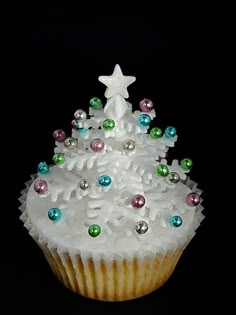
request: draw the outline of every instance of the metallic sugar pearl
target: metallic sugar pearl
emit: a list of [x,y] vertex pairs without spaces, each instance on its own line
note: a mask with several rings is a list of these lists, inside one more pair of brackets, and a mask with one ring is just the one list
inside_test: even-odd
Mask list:
[[71,137],[67,137],[69,138],[66,138],[64,142],[64,146],[69,150],[72,150],[77,148],[78,144],[78,139]]
[[151,123],[151,117],[147,114],[141,114],[140,116],[139,114],[138,121],[138,125],[142,128],[148,128]]
[[53,138],[58,142],[63,142],[65,140],[66,136],[65,132],[63,130],[59,129],[57,131],[56,129],[53,133]]
[[198,195],[195,193],[189,193],[186,198],[186,203],[190,206],[196,206],[200,203],[200,199],[199,195]]
[[42,179],[37,179],[34,183],[34,190],[40,195],[46,194],[48,191],[48,185],[46,181]]
[[101,186],[106,187],[110,185],[112,181],[110,176],[106,175],[103,175],[99,177],[98,182]]
[[82,179],[79,184],[81,189],[84,190],[85,190],[89,189],[91,185],[90,184],[86,179]]
[[41,162],[39,163],[37,168],[39,173],[42,174],[47,174],[49,172],[49,168],[46,162]]
[[131,202],[133,207],[136,208],[142,208],[145,204],[145,199],[142,195],[138,194],[136,196],[135,194],[132,198]]
[[175,172],[170,172],[172,173],[169,173],[167,177],[167,181],[174,184],[178,183],[180,179],[179,175]]
[[187,158],[186,158],[182,160],[181,161],[180,166],[181,164],[182,169],[189,171],[192,169],[193,163],[191,159]]
[[65,159],[64,154],[62,153],[58,153],[54,154],[52,159],[54,163],[58,165],[62,165],[64,163]]
[[85,111],[81,109],[79,109],[74,113],[74,117],[76,121],[84,121],[87,117],[87,115]]
[[58,208],[51,208],[48,212],[48,216],[50,220],[54,222],[58,222],[61,218],[62,214],[60,209]]
[[71,127],[76,130],[80,127],[77,127],[77,123],[75,119],[74,118],[71,122]]
[[88,234],[92,237],[97,237],[101,232],[101,228],[100,226],[96,224],[93,224],[89,226],[88,230]]
[[157,167],[156,171],[158,175],[164,177],[168,176],[169,172],[169,170],[167,166],[163,164],[159,164]]
[[155,127],[151,129],[150,134],[151,138],[156,139],[160,138],[162,135],[162,130],[160,128],[156,127]]
[[168,126],[165,130],[165,134],[166,138],[170,139],[174,137],[176,134],[176,128],[171,126]]
[[135,143],[134,141],[130,139],[126,139],[123,143],[123,149],[128,152],[132,152],[135,148]]
[[95,110],[101,110],[103,106],[101,99],[100,99],[97,97],[93,97],[90,101],[90,106]]
[[142,112],[150,112],[153,108],[154,106],[152,101],[148,99],[144,98],[141,102],[140,100],[139,106]]
[[105,143],[104,144],[103,140],[96,138],[94,139],[90,142],[90,147],[93,152],[100,152],[104,149]]
[[136,224],[135,228],[137,232],[137,233],[142,234],[146,233],[148,229],[148,224],[144,221],[138,221]]
[[110,130],[114,129],[115,125],[115,121],[111,119],[106,119],[105,121],[104,119],[103,125],[103,129],[106,131],[112,131]]
[[180,227],[182,225],[183,221],[181,217],[176,215],[172,217],[171,217],[170,221],[170,225],[174,227]]

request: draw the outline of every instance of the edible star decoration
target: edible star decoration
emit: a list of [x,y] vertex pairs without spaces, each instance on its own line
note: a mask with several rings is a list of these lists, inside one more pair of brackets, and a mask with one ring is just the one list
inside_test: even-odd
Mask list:
[[111,76],[99,76],[98,80],[107,86],[107,88],[105,92],[105,98],[109,98],[117,94],[123,96],[124,98],[128,98],[129,96],[127,89],[128,86],[133,83],[136,79],[135,77],[131,76],[124,76],[121,69],[119,65],[117,63]]

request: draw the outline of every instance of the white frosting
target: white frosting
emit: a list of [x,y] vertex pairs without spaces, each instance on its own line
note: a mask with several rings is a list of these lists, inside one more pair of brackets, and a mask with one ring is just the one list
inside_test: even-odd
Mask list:
[[[70,251],[80,251],[84,255],[89,251],[94,253],[98,252],[106,255],[111,255],[115,253],[124,252],[131,254],[136,251],[149,250],[153,252],[157,252],[169,250],[173,250],[181,244],[185,244],[187,240],[193,236],[196,227],[199,223],[199,219],[196,215],[196,210],[186,205],[185,200],[186,195],[191,191],[186,185],[179,182],[175,189],[170,192],[160,194],[153,192],[148,193],[144,195],[147,201],[145,209],[134,209],[127,203],[123,202],[122,195],[110,189],[106,194],[106,199],[102,198],[93,198],[85,197],[80,200],[72,197],[68,203],[60,197],[56,202],[52,202],[49,195],[43,198],[36,194],[32,185],[29,190],[26,203],[26,210],[29,221],[42,238],[49,240],[60,248],[66,248]],[[57,207],[61,209],[63,216],[59,223],[53,223],[48,218],[48,210],[53,207]],[[135,230],[135,223],[140,220],[148,222],[149,228],[146,234],[139,235]],[[101,226],[102,232],[98,237],[94,238],[90,237],[88,233],[88,226],[95,223]],[[178,228],[173,227],[168,223],[171,215],[180,215],[183,220],[183,224]],[[49,176],[48,180],[49,184],[59,170],[55,168]],[[153,206],[158,203],[158,207]]]
[[124,98],[119,95],[116,95],[113,97],[107,102],[105,107],[104,108],[104,112],[107,117],[113,119],[120,120],[125,114],[128,109],[128,107],[127,103]]
[[[78,253],[84,256],[93,255],[105,255],[105,257],[124,256],[133,256],[136,252],[143,256],[147,253],[158,253],[164,255],[169,250],[173,251],[184,246],[190,241],[203,218],[201,205],[194,207],[187,206],[186,197],[191,191],[202,194],[195,183],[186,177],[186,173],[175,159],[168,167],[169,171],[178,173],[181,180],[178,184],[170,184],[166,178],[161,177],[156,174],[157,161],[158,157],[165,157],[169,147],[173,147],[178,136],[168,140],[165,136],[158,139],[152,139],[145,128],[138,126],[137,120],[141,112],[136,110],[133,114],[131,104],[122,98],[122,92],[111,96],[103,110],[90,110],[91,117],[80,123],[80,128],[87,128],[87,132],[82,133],[76,130],[72,130],[72,136],[78,139],[78,148],[72,151],[65,148],[63,143],[56,143],[55,152],[65,153],[65,163],[61,166],[51,166],[48,174],[39,176],[48,182],[48,194],[41,196],[34,191],[32,181],[28,183],[20,199],[22,203],[21,209],[23,213],[21,217],[30,233],[39,243],[44,243],[48,246],[57,248],[58,250]],[[131,83],[131,77],[124,77],[120,69],[116,67],[112,78],[99,78],[103,82],[108,82],[112,85],[113,78],[116,84],[109,88],[117,93],[118,86],[116,80],[117,74],[122,79],[121,90],[125,88]],[[58,207],[62,213],[62,218],[58,223],[54,223],[48,219],[48,209]],[[146,202],[144,207],[140,209],[133,208],[130,201],[135,194],[140,194],[144,196]],[[96,153],[91,150],[90,141],[98,137],[103,140],[105,144],[103,151]],[[101,234],[93,239],[88,233],[88,227],[92,224],[98,224],[101,228]],[[109,187],[99,187],[98,178],[102,175],[109,175],[113,181]],[[111,131],[106,131],[101,127],[105,118],[111,118],[115,120],[115,128]],[[145,221],[148,225],[148,231],[144,234],[138,234],[134,227],[138,221]],[[122,144],[125,139],[132,139],[135,143],[135,150],[131,152],[124,151]],[[180,215],[184,223],[178,228],[170,226],[170,218],[175,215]],[[81,190],[79,184],[82,179],[87,179],[91,185],[88,190]],[[156,111],[152,110],[148,115],[153,119]],[[167,164],[166,160],[162,159],[161,164]]]
[[[202,207],[189,207],[184,200],[190,191],[201,193],[194,182],[188,180],[188,185],[182,183],[174,184],[167,184],[165,179],[161,178],[162,186],[148,189],[149,184],[142,184],[138,175],[132,176],[133,171],[126,171],[126,177],[119,177],[121,190],[116,182],[112,184],[109,190],[104,191],[95,185],[90,189],[94,192],[81,198],[79,193],[71,194],[76,186],[79,191],[77,176],[68,176],[66,170],[53,166],[48,175],[40,176],[47,180],[50,193],[42,197],[35,192],[32,183],[27,195],[26,206],[22,218],[31,233],[37,230],[37,237],[46,242],[50,246],[54,246],[62,250],[79,253],[83,256],[103,254],[107,257],[113,257],[114,254],[131,256],[138,252],[148,252],[165,254],[169,250],[174,250],[188,242],[193,236],[203,217],[201,213]],[[140,192],[146,199],[145,207],[140,209],[133,208],[130,204],[130,196]],[[57,223],[51,222],[48,218],[48,210],[53,207],[58,207],[62,212],[62,219]],[[135,230],[136,221],[144,220],[148,223],[149,228],[146,234],[139,235]],[[88,226],[92,224],[100,224],[102,231],[96,239],[88,235]],[[173,227],[168,223],[172,215],[180,215],[184,223],[178,228]],[[173,189],[163,189],[168,186],[172,186]],[[125,188],[121,185],[123,181]]]

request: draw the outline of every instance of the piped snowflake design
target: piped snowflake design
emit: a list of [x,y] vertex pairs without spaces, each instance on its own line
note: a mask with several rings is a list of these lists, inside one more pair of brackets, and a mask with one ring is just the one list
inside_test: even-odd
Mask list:
[[[141,114],[149,115],[151,121],[156,117],[154,108],[148,112],[132,111],[132,105],[124,98],[128,97],[127,86],[135,81],[135,77],[125,77],[117,64],[112,76],[100,76],[100,81],[107,85],[106,95],[108,99],[104,108],[97,110],[90,107],[87,117],[78,123],[80,128],[72,129],[71,137],[77,140],[77,146],[72,150],[65,146],[63,142],[56,142],[55,153],[63,153],[65,159],[64,164],[50,167],[49,173],[33,176],[31,181],[27,183],[27,188],[23,191],[20,200],[22,204],[20,208],[23,213],[21,217],[31,234],[37,233],[30,221],[25,210],[25,200],[28,189],[36,177],[46,180],[48,185],[48,193],[37,198],[50,198],[52,203],[60,201],[59,207],[68,218],[67,223],[77,214],[69,211],[77,204],[82,204],[80,211],[87,212],[83,223],[86,229],[95,222],[103,227],[103,233],[110,234],[123,228],[123,235],[129,236],[134,233],[138,239],[142,239],[146,235],[137,235],[135,229],[130,230],[130,226],[135,227],[136,222],[143,221],[148,224],[147,235],[153,232],[152,223],[157,221],[161,228],[166,228],[169,224],[171,216],[175,214],[181,215],[190,211],[195,211],[195,220],[189,234],[193,234],[203,218],[202,212],[203,208],[201,204],[191,209],[186,203],[178,188],[183,183],[200,196],[201,192],[196,185],[186,174],[190,171],[183,168],[177,160],[173,160],[170,165],[165,158],[168,149],[174,147],[177,137],[167,138],[164,133],[159,139],[153,139],[148,132],[148,127],[144,128],[137,122]],[[159,164],[167,166],[169,172],[174,172],[178,174],[181,182],[175,183],[170,182],[167,177],[158,175],[156,170]],[[131,201],[132,197],[138,194],[142,195],[145,199],[145,205],[139,209],[133,207]],[[100,152],[94,152],[89,145],[93,139],[100,139],[106,144]],[[100,186],[98,179],[105,174],[111,178],[111,184],[107,186]],[[114,119],[115,127],[108,131],[103,128],[104,119]],[[125,150],[123,144],[128,138],[136,144],[132,151]],[[81,189],[80,184],[81,180],[86,180],[89,184],[88,189]],[[161,157],[161,162],[156,161]]]

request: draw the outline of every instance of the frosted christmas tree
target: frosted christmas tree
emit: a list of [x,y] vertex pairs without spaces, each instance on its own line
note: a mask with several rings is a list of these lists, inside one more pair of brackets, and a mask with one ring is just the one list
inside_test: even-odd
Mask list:
[[63,130],[56,130],[53,134],[56,144],[53,160],[55,165],[49,167],[45,161],[38,164],[38,175],[33,175],[21,197],[21,220],[42,250],[53,272],[62,283],[76,293],[95,299],[110,301],[121,301],[136,298],[147,294],[160,287],[171,275],[177,262],[203,218],[200,191],[195,182],[185,175],[192,169],[192,159],[183,158],[180,163],[176,160],[168,164],[166,157],[168,149],[174,146],[177,139],[176,130],[173,126],[167,126],[164,132],[157,126],[149,128],[155,116],[154,103],[148,99],[141,100],[139,104],[140,110],[133,111],[131,103],[127,102],[128,94],[127,87],[136,80],[134,76],[124,76],[118,64],[111,76],[100,76],[99,80],[107,86],[105,93],[107,101],[104,107],[101,100],[95,97],[90,100],[89,116],[83,109],[76,110],[72,122],[72,133],[68,137]]
[[[127,87],[136,80],[133,76],[124,76],[119,65],[115,65],[114,73],[110,76],[100,76],[99,80],[107,86],[105,94],[107,102],[103,108],[101,99],[95,97],[90,101],[89,118],[84,110],[78,109],[74,114],[72,137],[66,137],[64,130],[56,130],[53,135],[57,145],[53,159],[58,168],[50,170],[54,173],[51,179],[48,175],[48,166],[44,163],[40,163],[38,168],[41,178],[36,181],[34,187],[39,194],[50,196],[54,203],[60,198],[66,202],[59,209],[53,208],[49,214],[50,219],[57,221],[61,216],[61,210],[67,209],[74,202],[81,200],[80,206],[85,213],[83,222],[91,236],[95,237],[102,233],[108,234],[122,226],[122,235],[124,226],[128,226],[125,230],[127,237],[132,233],[141,234],[151,232],[150,223],[158,218],[160,226],[165,227],[168,223],[178,228],[182,223],[182,216],[173,216],[172,211],[181,201],[176,198],[176,183],[186,180],[186,175],[192,167],[192,159],[185,158],[179,163],[176,159],[171,165],[167,165],[166,155],[169,148],[174,146],[177,137],[175,128],[169,125],[163,134],[161,129],[157,127],[148,130],[155,113],[153,102],[148,99],[143,99],[140,103],[140,111],[132,112],[132,106],[126,99],[128,95]],[[187,198],[187,205],[196,207],[200,201],[199,195],[192,191]]]

